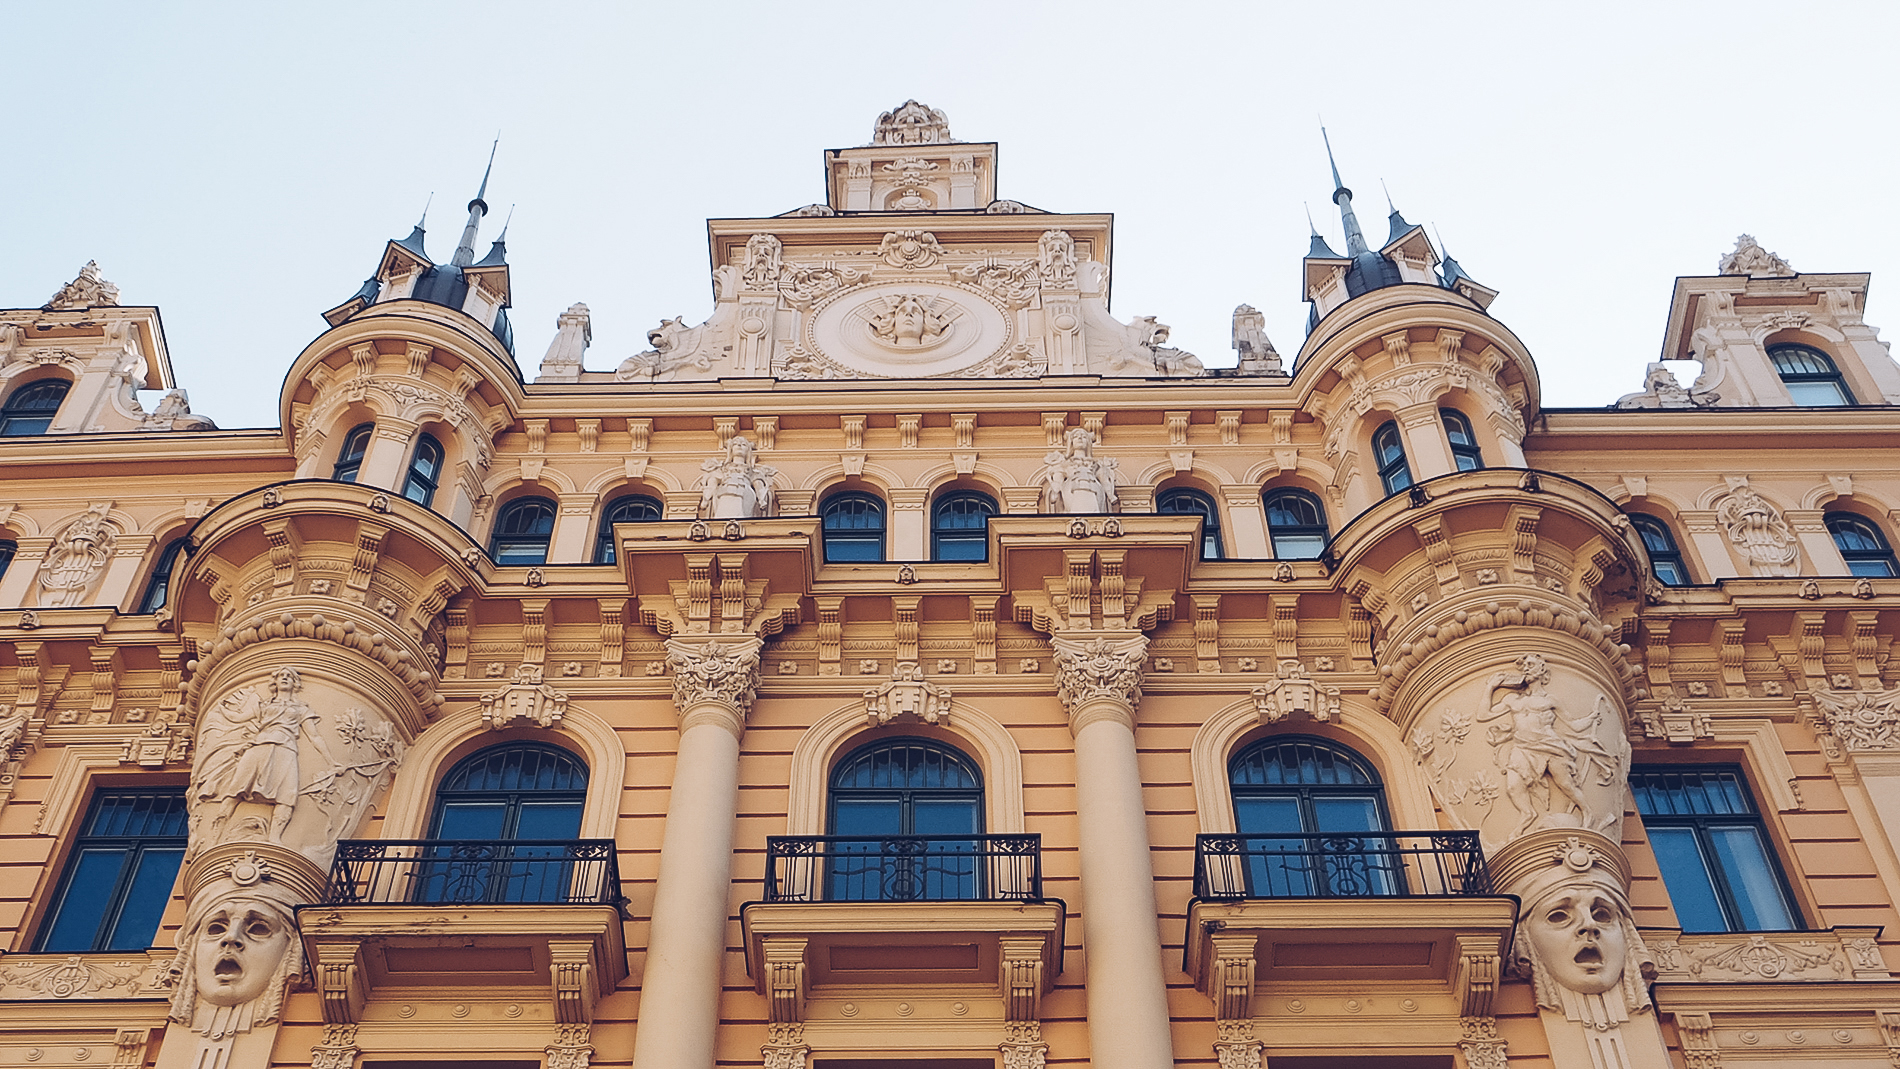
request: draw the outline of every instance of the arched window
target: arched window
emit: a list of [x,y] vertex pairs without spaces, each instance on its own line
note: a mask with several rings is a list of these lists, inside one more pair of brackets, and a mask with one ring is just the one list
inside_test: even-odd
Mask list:
[[180,554],[187,541],[184,537],[170,541],[158,556],[137,611],[142,614],[155,613],[167,603],[169,582]]
[[1484,467],[1480,448],[1469,421],[1463,414],[1453,409],[1440,408],[1441,421],[1447,436],[1456,469],[1460,471],[1478,470]]
[[610,564],[616,562],[616,548],[612,526],[619,523],[649,522],[663,519],[663,508],[660,502],[654,498],[643,495],[627,495],[611,500],[603,511],[594,558],[596,563]]
[[1389,823],[1382,789],[1374,769],[1359,755],[1333,741],[1311,736],[1285,735],[1267,738],[1239,752],[1228,765],[1238,832],[1244,843],[1249,897],[1380,895],[1397,893],[1405,887],[1402,859],[1390,850]]
[[1372,441],[1373,454],[1385,493],[1389,496],[1410,487],[1413,481],[1406,457],[1398,425],[1395,421],[1388,421],[1375,432]]
[[[958,750],[926,738],[887,738],[856,750],[839,763],[831,778],[829,827],[834,837],[826,870],[827,898],[834,900],[968,900],[984,896],[976,836],[982,833],[982,785],[976,766]],[[924,837],[907,844],[893,845],[895,837]]]
[[1202,517],[1201,558],[1209,560],[1221,560],[1222,552],[1218,509],[1211,497],[1199,491],[1187,488],[1172,488],[1162,492],[1156,499],[1156,513],[1166,515],[1194,515]]
[[586,766],[569,751],[545,744],[514,742],[482,750],[458,762],[438,786],[429,837],[432,841],[415,873],[412,900],[420,902],[566,902],[575,866],[572,847],[579,834],[588,778]]
[[42,379],[22,387],[14,392],[0,409],[0,437],[28,436],[45,434],[72,384],[62,379]]
[[966,490],[947,493],[938,498],[932,510],[931,557],[936,561],[959,562],[984,561],[987,556],[987,524],[990,517],[998,514],[997,504],[992,498],[979,492]]
[[3,577],[17,552],[17,543],[10,540],[0,540],[0,577]]
[[1317,559],[1324,553],[1329,536],[1323,507],[1316,495],[1294,488],[1280,488],[1269,491],[1265,496],[1264,505],[1275,558],[1283,560]]
[[869,493],[848,492],[837,494],[826,500],[822,509],[824,555],[826,562],[875,562],[884,560],[885,513],[882,501]]
[[491,539],[490,554],[497,564],[504,566],[540,565],[546,563],[556,512],[554,502],[537,496],[514,499],[502,508]]
[[1885,538],[1876,526],[1861,516],[1844,512],[1830,512],[1825,515],[1825,524],[1849,569],[1849,573],[1856,576],[1885,577],[1900,574],[1893,551]]
[[402,492],[404,497],[425,507],[430,505],[439,481],[444,454],[441,444],[433,435],[423,434],[418,438],[404,482]]
[[338,454],[332,477],[335,481],[352,483],[356,482],[374,430],[374,423],[366,423],[353,428],[346,436]]
[[1851,405],[1854,401],[1838,369],[1830,358],[1818,349],[1798,344],[1768,345],[1767,352],[1796,406],[1827,407]]
[[1655,517],[1632,512],[1628,517],[1640,535],[1649,557],[1652,571],[1658,582],[1668,586],[1679,586],[1689,583],[1689,577],[1680,552],[1667,525]]

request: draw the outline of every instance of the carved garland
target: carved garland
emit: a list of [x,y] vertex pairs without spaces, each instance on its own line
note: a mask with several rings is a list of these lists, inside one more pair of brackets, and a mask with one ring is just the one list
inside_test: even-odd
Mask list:
[[287,638],[309,639],[338,645],[379,662],[408,688],[426,714],[443,706],[445,698],[435,690],[433,673],[419,667],[402,642],[349,620],[335,621],[318,612],[305,617],[285,611],[273,617],[259,616],[238,625],[224,627],[209,648],[190,667],[194,677],[186,687],[186,703],[195,707],[201,682],[223,658],[258,642]]
[[1631,647],[1614,641],[1620,629],[1602,622],[1587,609],[1579,611],[1560,606],[1554,608],[1525,598],[1509,606],[1494,600],[1473,611],[1459,610],[1448,623],[1428,625],[1419,639],[1398,645],[1395,659],[1380,666],[1381,682],[1373,697],[1378,711],[1387,712],[1404,680],[1438,650],[1463,637],[1499,627],[1525,626],[1544,628],[1571,635],[1598,649],[1612,665],[1620,665],[1621,685],[1626,702],[1633,704],[1649,695],[1641,683],[1642,669],[1627,660]]

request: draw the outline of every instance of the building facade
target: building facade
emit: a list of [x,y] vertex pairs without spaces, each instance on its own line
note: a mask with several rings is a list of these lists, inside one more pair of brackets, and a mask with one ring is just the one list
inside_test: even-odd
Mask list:
[[663,321],[614,371],[588,370],[589,310],[568,308],[531,382],[516,367],[505,244],[477,258],[481,195],[448,262],[433,262],[418,225],[287,366],[277,430],[220,431],[177,389],[156,310],[125,303],[93,264],[43,306],[0,311],[0,930],[0,1064],[229,1069],[442,1066],[835,1069],[1534,1067],[1900,1066],[1900,664],[1892,659],[1900,617],[1900,370],[1862,317],[1868,275],[1801,273],[1745,236],[1712,275],[1680,278],[1644,389],[1603,410],[1547,407],[1528,348],[1486,310],[1495,296],[1395,211],[1374,248],[1336,179],[1345,253],[1316,233],[1304,265],[1309,335],[1285,360],[1251,306],[1235,310],[1231,369],[1168,346],[1163,323],[1109,312],[1112,221],[998,199],[995,144],[953,140],[944,114],[911,101],[879,118],[870,144],[825,153],[825,199],[774,218],[710,220],[713,309],[703,322]]

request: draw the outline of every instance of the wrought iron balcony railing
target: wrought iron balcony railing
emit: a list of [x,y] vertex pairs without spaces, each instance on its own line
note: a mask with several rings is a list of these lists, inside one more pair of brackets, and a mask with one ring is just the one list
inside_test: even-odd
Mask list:
[[1476,831],[1444,832],[1360,832],[1302,835],[1202,834],[1196,845],[1195,895],[1203,900],[1224,900],[1294,897],[1389,897],[1431,895],[1489,895],[1494,892]]
[[1043,897],[1039,834],[966,836],[848,836],[768,837],[763,899],[768,902],[1040,901]]
[[614,840],[608,839],[556,840],[341,840],[333,863],[326,904],[542,905],[591,904],[618,906],[622,901]]

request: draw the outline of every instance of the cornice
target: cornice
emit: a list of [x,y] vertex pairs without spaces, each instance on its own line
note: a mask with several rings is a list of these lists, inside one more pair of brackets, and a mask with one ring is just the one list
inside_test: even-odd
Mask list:
[[461,312],[427,302],[406,299],[372,305],[343,323],[320,334],[291,362],[279,391],[280,426],[292,427],[292,404],[299,387],[307,380],[315,366],[342,348],[368,341],[385,340],[426,343],[433,347],[444,348],[481,371],[483,380],[502,394],[504,408],[512,415],[520,413],[526,390],[518,365],[493,337],[474,320]]

